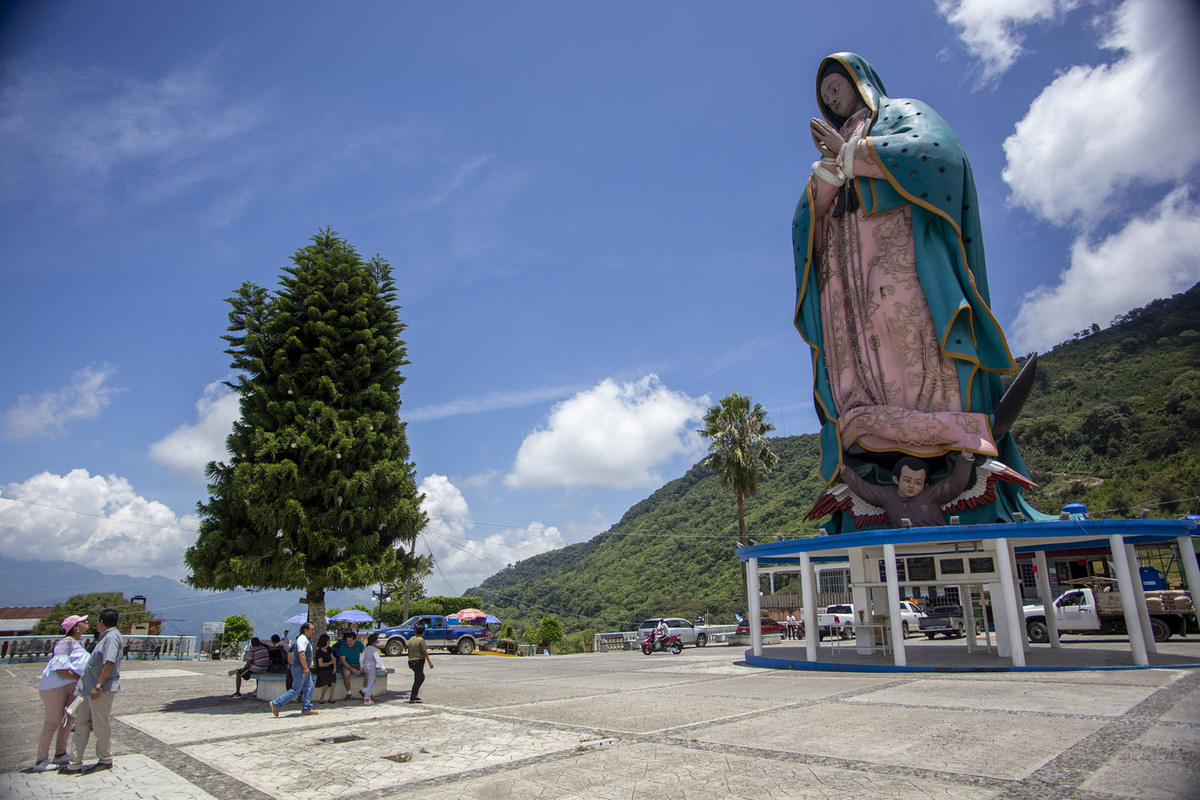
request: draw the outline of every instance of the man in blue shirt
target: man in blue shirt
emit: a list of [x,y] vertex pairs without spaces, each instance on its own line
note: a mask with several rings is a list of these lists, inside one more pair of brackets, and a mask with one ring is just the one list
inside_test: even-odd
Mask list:
[[365,647],[362,641],[358,641],[356,632],[348,629],[343,640],[338,643],[335,648],[346,691],[346,698],[352,698],[350,682],[351,675],[362,675],[364,671],[361,666],[361,657]]

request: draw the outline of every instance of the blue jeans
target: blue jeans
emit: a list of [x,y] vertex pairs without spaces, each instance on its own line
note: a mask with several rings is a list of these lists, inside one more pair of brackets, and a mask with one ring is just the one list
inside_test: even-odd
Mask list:
[[313,681],[311,673],[305,675],[302,670],[292,670],[293,684],[291,689],[271,702],[276,708],[281,708],[294,699],[300,693],[303,713],[311,710],[312,706],[311,698],[313,690]]

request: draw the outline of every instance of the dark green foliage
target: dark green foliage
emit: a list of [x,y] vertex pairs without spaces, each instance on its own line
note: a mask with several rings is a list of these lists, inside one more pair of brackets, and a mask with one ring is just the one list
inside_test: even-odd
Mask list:
[[224,631],[221,639],[226,643],[232,645],[249,640],[254,634],[253,627],[248,617],[244,615],[228,615],[224,621]]
[[65,602],[56,604],[48,615],[40,620],[34,627],[32,634],[39,635],[62,634],[61,623],[68,615],[86,615],[90,631],[94,629],[100,612],[107,608],[114,608],[119,614],[117,629],[127,633],[132,625],[147,622],[150,616],[141,604],[131,602],[118,592],[103,592],[73,595]]
[[[1196,498],[1200,491],[1200,291],[1199,287],[1124,315],[1110,328],[1062,345],[1040,358],[1036,385],[1013,431],[1032,476],[1044,488],[1027,496],[1033,506],[1051,514],[1070,501],[1084,501],[1096,516],[1137,515],[1145,507],[1156,517],[1200,512]],[[698,465],[631,508],[611,530],[585,542],[523,560],[494,575],[469,592],[483,595],[489,611],[520,629],[535,628],[546,613],[556,614],[568,629],[630,630],[644,619],[664,615],[692,616],[701,609],[710,622],[731,621],[733,612],[745,613],[740,564],[733,552],[737,524],[735,500],[713,472]],[[745,506],[747,527],[751,542],[814,535],[817,526],[802,519],[825,488],[817,473],[819,450],[815,434],[770,440],[780,465],[760,479],[758,496]],[[798,578],[776,578],[776,592],[799,592]]]
[[293,256],[293,266],[284,268],[278,293],[247,283],[230,299],[229,354],[238,374],[231,386],[240,396],[240,417],[227,441],[230,461],[209,463],[209,501],[198,504],[201,521],[197,542],[185,554],[190,586],[225,590],[237,587],[305,589],[318,630],[323,629],[324,589],[358,588],[397,578],[403,571],[406,553],[396,548],[412,541],[424,523],[400,410],[401,367],[407,363],[390,266],[378,257],[365,262],[349,244],[326,228]]
[[1040,510],[1053,514],[1069,501],[1085,502],[1094,516],[1135,516],[1145,508],[1153,516],[1174,516],[1196,510],[1195,501],[1200,485],[1200,285],[1186,292],[1119,316],[1112,328],[1062,344],[1039,359],[1037,384],[1013,430],[1032,478],[1043,487],[1028,498]]

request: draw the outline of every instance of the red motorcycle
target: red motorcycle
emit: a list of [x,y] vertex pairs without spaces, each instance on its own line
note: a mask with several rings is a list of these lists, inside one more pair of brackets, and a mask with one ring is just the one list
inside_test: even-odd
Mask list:
[[657,642],[653,633],[651,633],[644,642],[641,649],[644,655],[652,655],[657,649],[668,650],[674,654],[680,654],[683,648],[683,644],[679,635],[668,635],[662,639],[661,648],[656,647]]

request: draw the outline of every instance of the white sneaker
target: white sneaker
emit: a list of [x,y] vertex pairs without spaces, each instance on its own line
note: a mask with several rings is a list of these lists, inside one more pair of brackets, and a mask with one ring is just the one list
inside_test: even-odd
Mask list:
[[69,763],[70,759],[69,753],[64,753],[55,757],[50,761],[54,764],[59,765],[65,765]]
[[49,757],[38,762],[31,768],[30,772],[46,772],[58,770],[59,765],[54,763]]

